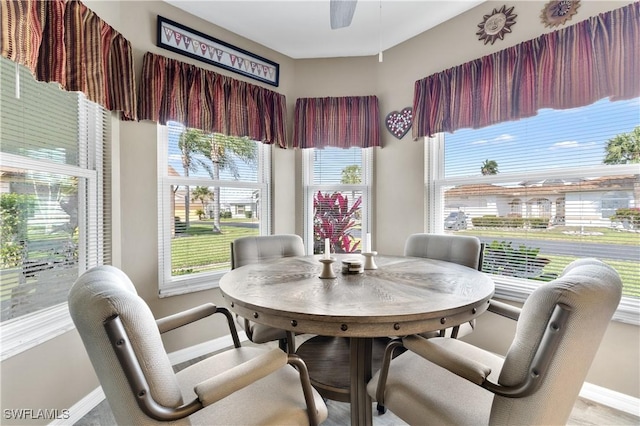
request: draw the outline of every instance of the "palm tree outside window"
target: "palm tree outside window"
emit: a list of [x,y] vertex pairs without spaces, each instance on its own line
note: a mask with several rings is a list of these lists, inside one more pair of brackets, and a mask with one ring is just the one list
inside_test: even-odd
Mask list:
[[269,146],[243,137],[228,136],[217,133],[208,133],[172,122],[162,128],[165,155],[159,157],[159,170],[161,174],[159,185],[159,197],[162,207],[160,215],[161,227],[160,237],[161,293],[169,293],[187,288],[199,289],[212,286],[221,275],[230,268],[229,243],[240,236],[268,234],[270,226],[269,205],[269,181],[270,175]]

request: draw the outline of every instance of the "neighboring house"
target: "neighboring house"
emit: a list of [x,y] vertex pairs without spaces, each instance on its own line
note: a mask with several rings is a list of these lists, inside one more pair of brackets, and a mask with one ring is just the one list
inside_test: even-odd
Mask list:
[[[255,219],[259,210],[259,195],[258,191],[251,191],[222,187],[221,190],[221,199],[220,212],[230,212],[234,218],[246,218],[249,213]],[[172,208],[176,215],[181,221],[185,220],[184,214],[185,210],[185,201],[186,191],[184,186],[178,186],[173,195],[173,203]],[[213,218],[214,206],[213,199],[205,201],[204,209],[201,200],[191,200],[189,209],[191,213],[190,220],[197,220],[196,210],[203,209],[207,218]],[[170,165],[170,174],[172,169]]]
[[446,208],[444,214],[457,210],[462,211],[472,218],[490,215],[501,217],[516,217],[531,218],[538,217],[549,218],[551,225],[606,227],[613,226],[610,217],[620,208],[640,207],[640,175],[629,175],[627,176],[612,176],[593,179],[583,179],[568,181],[547,180],[532,182],[522,182],[510,187],[487,184],[475,184],[458,186],[445,191]]
[[[223,204],[221,207],[221,211],[231,212],[232,217],[244,218],[248,215],[252,216],[257,210],[257,206],[255,201],[246,199],[248,200],[240,200]],[[213,214],[213,203],[209,203],[207,206],[207,215],[211,217]]]

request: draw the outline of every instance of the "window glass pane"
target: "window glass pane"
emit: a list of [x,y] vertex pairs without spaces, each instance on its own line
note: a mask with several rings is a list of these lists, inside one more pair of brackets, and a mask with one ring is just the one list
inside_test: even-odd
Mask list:
[[[173,232],[171,243],[171,264],[172,276],[186,275],[196,273],[226,270],[230,268],[230,243],[237,238],[252,235],[260,235],[260,211],[261,193],[259,189],[205,186],[189,187],[191,200],[191,218],[188,225],[185,221],[185,206],[186,186],[172,186],[171,190],[175,193]],[[216,207],[220,213],[219,228],[216,224],[215,217]],[[217,208],[216,199],[221,201]],[[219,199],[214,195],[219,191]]]
[[[89,267],[108,262],[110,258],[110,214],[103,214],[110,204],[110,191],[104,191],[104,177],[110,176],[109,162],[104,162],[108,136],[108,117],[103,108],[89,101],[80,93],[61,91],[57,85],[35,81],[26,68],[0,57],[0,148],[2,152],[0,156],[0,284],[1,321],[14,319],[66,302],[68,290],[80,273]],[[39,330],[28,330],[35,334]]]
[[[2,135],[2,152],[34,158],[44,159],[57,163],[79,166],[78,93],[61,91],[56,83],[44,83],[35,81],[29,70],[1,57],[0,66],[0,85],[2,92],[0,99],[0,127]],[[16,68],[19,75],[16,79]]]
[[208,134],[197,129],[186,129],[178,123],[172,122],[168,124],[169,175],[173,175],[189,177],[200,177],[218,180],[233,181],[258,182],[258,149],[257,142],[253,141],[248,138],[231,137],[220,134]]
[[370,188],[367,172],[371,167],[371,152],[358,147],[347,148],[325,147],[321,149],[305,150],[307,172],[306,193],[307,219],[305,224],[307,244],[314,254],[323,254],[325,237],[329,239],[332,253],[347,253],[360,252],[362,248],[362,235],[366,233],[368,210],[368,203]]
[[349,149],[330,147],[326,147],[322,149],[314,149],[314,164],[313,183],[318,184],[358,184],[362,183],[362,153],[361,148],[354,147]]
[[167,253],[161,253],[161,266],[166,285],[177,279],[192,278],[206,274],[222,272],[230,268],[230,242],[240,237],[268,232],[269,193],[268,186],[268,146],[247,138],[231,137],[220,134],[208,134],[197,129],[188,129],[178,123],[172,122],[165,127],[167,159],[160,169],[167,172],[162,187],[166,194],[159,195],[169,214],[163,217],[162,244]]
[[[538,181],[543,181],[548,173],[561,174],[569,167],[583,168],[604,165],[606,160],[611,163],[616,163],[616,150],[624,146],[624,142],[616,143],[612,151],[613,156],[607,160],[607,142],[619,135],[631,134],[638,126],[640,119],[640,102],[638,98],[632,100],[615,102],[604,99],[585,107],[563,110],[544,109],[539,111],[537,116],[521,120],[502,123],[480,129],[462,129],[445,136],[445,178],[498,174],[520,174],[543,175]],[[630,155],[635,155],[635,162],[640,161],[638,151],[631,150]],[[625,160],[625,154],[620,152],[620,161]]]
[[467,129],[445,135],[445,178],[439,182],[442,193],[445,232],[477,235],[486,245],[483,267],[485,271],[506,276],[548,281],[559,275],[567,264],[579,257],[597,257],[615,267],[623,278],[624,296],[640,298],[640,170],[640,98],[628,101],[611,102],[605,99],[588,106],[567,110],[543,110],[535,117],[474,130]]
[[8,190],[0,193],[0,237],[2,244],[0,251],[0,259],[2,279],[1,292],[1,320],[3,321],[40,310],[66,301],[68,290],[78,276],[78,178],[68,176],[2,167],[2,187]]
[[313,217],[314,235],[314,254],[324,253],[324,242],[327,237],[330,241],[332,253],[350,253],[362,250],[362,191],[332,191],[328,192],[318,191],[314,196],[314,213]]

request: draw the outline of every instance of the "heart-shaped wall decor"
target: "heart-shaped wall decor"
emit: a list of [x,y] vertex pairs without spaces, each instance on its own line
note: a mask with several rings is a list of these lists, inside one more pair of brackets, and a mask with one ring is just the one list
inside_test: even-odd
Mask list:
[[401,112],[393,111],[388,114],[385,121],[386,126],[389,132],[398,139],[402,139],[404,136],[410,129],[412,125],[413,116],[412,107],[406,107]]

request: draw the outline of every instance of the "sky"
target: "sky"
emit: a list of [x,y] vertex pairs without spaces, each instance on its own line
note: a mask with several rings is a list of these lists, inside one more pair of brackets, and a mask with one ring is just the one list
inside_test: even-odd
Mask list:
[[486,159],[497,161],[499,173],[514,173],[551,168],[564,168],[572,164],[580,167],[601,165],[605,155],[607,141],[619,134],[628,132],[640,125],[640,97],[631,100],[612,102],[604,99],[585,107],[565,110],[541,109],[536,116],[516,121],[507,122],[479,129],[463,129],[445,135],[446,165],[446,177],[480,175],[480,168]]

